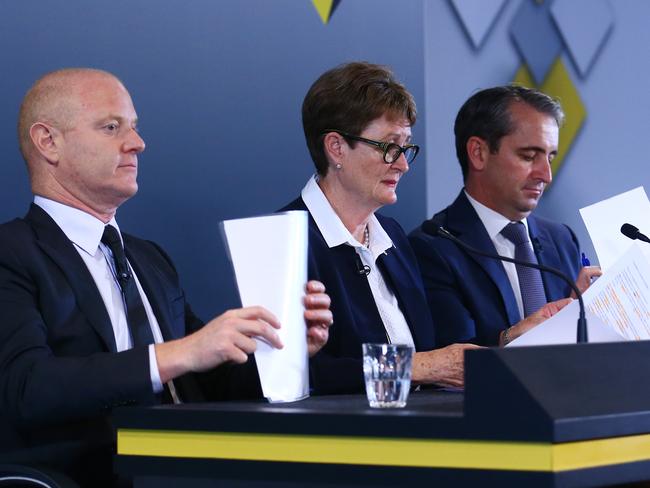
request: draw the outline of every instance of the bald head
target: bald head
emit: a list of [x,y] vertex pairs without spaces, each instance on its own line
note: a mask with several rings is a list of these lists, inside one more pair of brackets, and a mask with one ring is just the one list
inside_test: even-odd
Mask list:
[[113,74],[101,70],[86,68],[69,68],[51,72],[38,79],[27,93],[24,98],[20,108],[18,123],[18,134],[20,150],[29,167],[34,146],[30,134],[31,127],[36,123],[45,123],[63,131],[70,129],[73,120],[81,109],[80,94],[85,83],[95,78],[110,78],[119,81]]
[[18,127],[21,150],[26,161],[33,193],[84,211],[105,222],[110,220],[119,206],[137,192],[138,155],[146,147],[137,130],[137,115],[129,93],[119,79],[107,72],[89,69],[67,69],[50,73],[38,80],[26,95],[21,107]]

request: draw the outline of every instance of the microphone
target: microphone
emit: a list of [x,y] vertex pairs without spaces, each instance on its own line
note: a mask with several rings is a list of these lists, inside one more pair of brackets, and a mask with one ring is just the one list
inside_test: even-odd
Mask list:
[[649,238],[638,230],[638,228],[628,223],[624,223],[620,230],[622,234],[631,239],[634,240],[638,239],[645,242],[650,243],[650,238]]
[[371,272],[371,268],[367,265],[364,265],[359,255],[357,253],[355,261],[357,270],[357,271],[360,276],[366,276]]
[[571,279],[564,273],[557,269],[540,264],[527,262],[504,256],[498,254],[485,252],[468,245],[453,235],[443,227],[435,224],[429,220],[422,225],[422,230],[426,233],[432,236],[438,236],[451,241],[469,253],[474,254],[496,260],[509,262],[556,275],[565,281],[575,293],[578,299],[580,311],[577,323],[577,343],[588,343],[587,325],[583,300],[582,295]]

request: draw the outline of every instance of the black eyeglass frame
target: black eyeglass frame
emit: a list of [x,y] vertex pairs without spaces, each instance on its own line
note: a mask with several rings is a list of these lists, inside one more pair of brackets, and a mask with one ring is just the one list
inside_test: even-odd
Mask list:
[[[383,159],[386,164],[394,164],[402,154],[406,154],[409,149],[413,150],[413,156],[410,161],[407,158],[407,164],[412,164],[419,152],[420,146],[413,144],[408,144],[404,146],[401,146],[395,143],[385,142],[372,140],[358,136],[353,135],[336,129],[328,129],[322,132],[324,135],[330,132],[334,132],[339,134],[345,138],[361,142],[378,147],[383,150]],[[387,158],[388,153],[391,148],[398,148],[399,152],[393,161],[388,161]]]

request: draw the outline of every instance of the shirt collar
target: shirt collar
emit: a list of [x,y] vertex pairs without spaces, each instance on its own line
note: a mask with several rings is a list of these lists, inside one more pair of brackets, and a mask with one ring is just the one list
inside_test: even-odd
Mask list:
[[[330,249],[342,244],[347,244],[354,247],[364,247],[352,235],[343,224],[317,183],[317,175],[314,175],[307,183],[301,192],[301,196],[310,213]],[[373,213],[368,222],[368,228],[370,235],[370,246],[373,253],[377,255],[393,247],[392,241]]]
[[[500,232],[507,225],[512,222],[511,220],[484,205],[469,195],[467,191],[463,190],[466,196],[481,220],[488,233],[491,240],[493,240],[501,236]],[[526,228],[526,232],[528,232],[527,218],[523,218],[520,222],[522,222]]]
[[[34,203],[43,209],[55,222],[62,230],[69,240],[90,255],[95,255],[102,237],[105,225],[102,221],[91,215],[81,210],[35,194]],[[114,226],[120,232],[114,216],[108,224]]]

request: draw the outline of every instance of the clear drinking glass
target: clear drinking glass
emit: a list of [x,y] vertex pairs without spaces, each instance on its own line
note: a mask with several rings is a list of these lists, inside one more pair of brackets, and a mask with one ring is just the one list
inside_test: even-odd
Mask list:
[[403,408],[406,404],[411,384],[411,370],[414,347],[398,344],[363,343],[362,347],[363,353],[363,365],[367,397],[370,407],[377,408]]

